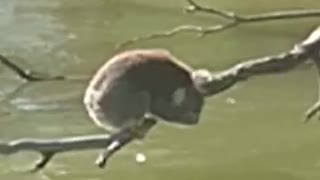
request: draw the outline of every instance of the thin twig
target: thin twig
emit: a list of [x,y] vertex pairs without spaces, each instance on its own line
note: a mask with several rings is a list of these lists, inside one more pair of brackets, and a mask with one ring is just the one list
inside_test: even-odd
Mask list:
[[254,15],[240,16],[241,18],[242,23],[247,23],[252,22],[250,23],[263,21],[265,22],[268,21],[281,20],[292,19],[303,18],[320,17],[320,10],[318,9],[309,9],[307,10],[295,10],[281,11],[277,11],[273,12],[265,13]]
[[193,25],[184,25],[176,27],[173,29],[167,31],[161,32],[157,32],[149,34],[142,36],[135,37],[129,40],[123,42],[116,45],[115,49],[117,50],[121,48],[130,44],[135,43],[139,41],[155,39],[157,38],[170,37],[174,36],[179,33],[184,32],[194,32],[199,34],[200,36],[210,32],[210,33],[222,31],[229,28],[233,27],[236,24],[232,22],[233,23],[228,23],[224,25],[218,25],[206,27],[197,26]]
[[146,40],[150,40],[158,38],[168,38],[184,32],[190,32],[199,34],[201,36],[221,32],[244,24],[270,21],[290,19],[305,18],[320,17],[320,9],[293,10],[281,11],[277,11],[265,13],[249,15],[242,15],[232,11],[220,10],[215,8],[207,7],[198,4],[192,0],[186,0],[190,4],[184,9],[190,13],[201,12],[221,17],[227,20],[228,22],[222,24],[218,24],[206,27],[199,26],[193,25],[184,25],[178,26],[170,30],[152,33],[146,35],[138,36],[120,43],[115,46],[116,51],[117,50],[131,44]]
[[223,18],[231,20],[239,20],[243,18],[241,17],[234,12],[230,11],[222,10],[214,8],[202,6],[196,3],[195,1],[191,0],[187,0],[187,1],[189,4],[190,5],[185,8],[186,12],[192,13],[197,11],[211,14],[221,16]]
[[4,56],[0,54],[0,63],[1,63],[7,67],[12,71],[20,78],[26,81],[27,82],[49,81],[56,80],[61,80],[76,81],[80,81],[87,80],[91,77],[88,75],[69,76],[61,75],[51,76],[47,74],[38,72],[32,71],[28,69],[25,69],[21,67],[17,64],[11,61],[7,58]]
[[190,4],[186,8],[186,12],[192,13],[195,12],[201,12],[213,15],[219,16],[226,19],[234,21],[238,21],[242,23],[254,22],[261,21],[280,20],[289,19],[303,18],[318,17],[320,16],[320,9],[310,9],[296,10],[276,11],[258,14],[248,15],[243,15],[232,11],[220,10],[215,8],[207,7],[198,4],[194,1],[192,0],[188,0],[186,1]]
[[23,68],[12,62],[7,58],[4,56],[0,54],[0,62],[4,65],[10,69],[15,73],[22,79],[28,81],[39,81],[56,80],[62,80],[66,78],[63,76],[39,76],[39,73],[36,73],[32,71],[23,69]]

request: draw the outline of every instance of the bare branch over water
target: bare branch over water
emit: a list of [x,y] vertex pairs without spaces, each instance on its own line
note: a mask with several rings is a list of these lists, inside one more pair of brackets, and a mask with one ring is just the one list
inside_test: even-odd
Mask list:
[[320,17],[320,9],[310,9],[294,10],[278,11],[274,11],[266,13],[255,14],[249,15],[244,15],[231,11],[224,10],[211,7],[203,6],[199,4],[192,0],[187,0],[188,4],[185,8],[185,12],[190,13],[203,13],[211,15],[220,17],[226,20],[226,22],[221,24],[215,24],[210,26],[186,25],[188,24],[178,26],[173,28],[169,30],[160,31],[135,37],[131,39],[127,40],[116,45],[115,49],[117,50],[129,45],[145,40],[149,40],[161,38],[169,38],[173,36],[177,35],[181,33],[189,33],[187,32],[195,33],[201,37],[205,35],[217,33],[242,25],[252,23],[264,22],[280,20],[298,19],[307,18],[313,18]]

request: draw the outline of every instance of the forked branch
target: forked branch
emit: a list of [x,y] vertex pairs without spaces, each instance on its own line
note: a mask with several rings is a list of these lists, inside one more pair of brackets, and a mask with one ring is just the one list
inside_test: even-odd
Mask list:
[[283,11],[276,11],[265,13],[249,15],[244,15],[231,11],[221,10],[216,8],[203,6],[199,4],[192,0],[187,0],[189,6],[185,7],[185,12],[191,13],[195,13],[199,12],[204,13],[211,15],[220,17],[226,20],[226,22],[221,24],[217,24],[210,26],[205,27],[201,26],[193,25],[183,25],[175,27],[172,29],[164,31],[156,32],[140,36],[138,36],[120,43],[116,45],[115,49],[119,49],[128,45],[138,42],[146,40],[150,40],[160,38],[168,38],[178,34],[186,32],[190,32],[198,34],[199,36],[203,36],[209,34],[217,33],[223,31],[242,25],[250,23],[265,22],[269,21],[282,20],[302,18],[320,17],[320,9],[291,10]]

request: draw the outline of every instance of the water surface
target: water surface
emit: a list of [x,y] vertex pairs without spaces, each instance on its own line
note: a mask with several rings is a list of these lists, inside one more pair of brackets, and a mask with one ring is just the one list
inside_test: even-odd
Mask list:
[[[113,158],[108,169],[98,169],[93,163],[99,151],[89,151],[63,154],[56,157],[44,171],[34,174],[22,172],[31,167],[37,156],[32,153],[22,153],[8,157],[1,157],[0,168],[0,179],[18,180],[23,179],[41,180],[54,179],[64,180],[141,179],[174,179],[273,180],[318,180],[320,176],[320,158],[319,153],[320,123],[301,124],[302,114],[317,98],[316,72],[312,68],[298,68],[297,70],[281,75],[272,75],[254,78],[247,83],[242,83],[224,93],[208,99],[199,125],[188,128],[180,128],[166,124],[161,124],[150,133],[144,143],[130,145]],[[46,73],[88,77],[114,53],[113,49],[116,44],[124,40],[150,32],[169,29],[177,25],[188,24],[208,25],[221,22],[222,19],[200,14],[192,15],[182,13],[182,7],[187,3],[183,1],[161,0],[163,1],[149,0],[93,0],[89,1],[63,0],[0,0],[0,51],[24,67]],[[23,137],[40,137],[45,138],[104,133],[90,122],[82,104],[82,96],[88,80],[32,83],[19,87],[23,84],[15,75],[4,67],[0,67],[1,84],[0,89],[0,137],[5,140]],[[293,44],[303,39],[314,26],[319,24],[319,17],[307,20],[279,21],[243,26],[215,35],[198,38],[191,34],[182,34],[172,38],[141,42],[126,48],[167,48],[177,56],[195,67],[208,67],[214,70],[220,70],[244,59],[277,53],[291,48]],[[275,1],[249,0],[238,2],[229,0],[220,2],[214,1],[200,1],[202,3],[243,13],[253,13],[277,10],[304,8],[320,8],[320,4],[313,0]],[[147,155],[147,163],[141,165],[134,162],[134,154],[141,151]],[[231,97],[236,103],[230,103]]]

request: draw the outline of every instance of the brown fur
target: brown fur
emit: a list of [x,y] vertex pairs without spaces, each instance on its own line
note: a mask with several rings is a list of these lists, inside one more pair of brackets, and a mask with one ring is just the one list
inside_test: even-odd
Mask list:
[[[187,117],[188,111],[193,111],[196,113],[200,113],[202,105],[202,97],[193,84],[191,76],[192,68],[183,63],[172,55],[168,51],[160,49],[149,49],[145,50],[132,50],[121,53],[115,56],[105,63],[97,72],[91,81],[87,89],[84,100],[90,115],[98,125],[103,127],[120,128],[137,123],[138,119],[142,119],[143,115],[148,111],[155,114],[168,121],[186,124],[194,123]],[[191,99],[190,104],[191,109],[173,109],[170,104],[173,92],[179,88],[183,88],[187,89],[188,95]]]

